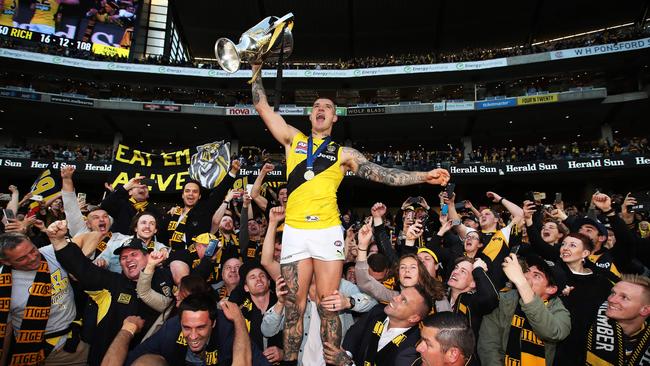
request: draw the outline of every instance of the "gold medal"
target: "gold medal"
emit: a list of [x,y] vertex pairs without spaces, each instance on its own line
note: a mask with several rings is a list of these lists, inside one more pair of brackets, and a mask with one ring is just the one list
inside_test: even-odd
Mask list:
[[307,170],[304,174],[304,179],[308,181],[312,180],[315,176],[315,172],[314,174],[313,170]]

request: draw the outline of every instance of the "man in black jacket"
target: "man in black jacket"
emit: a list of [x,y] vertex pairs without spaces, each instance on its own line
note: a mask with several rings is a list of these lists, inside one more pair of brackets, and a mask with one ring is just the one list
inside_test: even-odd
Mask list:
[[126,184],[118,186],[101,202],[100,207],[106,211],[114,220],[113,224],[111,227],[111,232],[118,232],[127,235],[132,234],[131,229],[131,222],[134,216],[141,212],[147,211],[153,213],[157,221],[161,220],[162,216],[158,209],[149,203],[149,190],[147,184],[142,184],[142,180],[146,178],[145,176],[138,176],[129,180]]
[[413,287],[406,288],[387,305],[378,305],[351,327],[346,334],[342,348],[338,348],[328,343],[324,343],[325,358],[327,363],[339,366],[355,364],[360,365],[370,364],[378,366],[410,366],[417,360],[418,356],[415,347],[420,338],[419,323],[429,312],[432,306],[432,298],[421,286],[417,285]]
[[179,366],[184,365],[231,365],[236,366],[261,365],[268,365],[258,349],[253,352],[243,316],[236,304],[225,301],[220,302],[221,310],[217,310],[213,297],[206,294],[191,294],[182,302],[179,308],[179,316],[169,319],[158,332],[130,352],[124,365],[130,365],[142,355],[161,355],[169,365]]
[[231,164],[231,168],[229,172],[218,186],[212,189],[208,198],[201,201],[201,187],[199,182],[195,180],[188,181],[183,187],[182,197],[183,203],[183,207],[176,207],[172,209],[164,220],[164,226],[167,230],[160,230],[167,233],[168,239],[168,243],[172,250],[185,249],[191,242],[192,238],[206,232],[210,232],[211,227],[212,217],[215,212],[221,204],[228,204],[227,201],[220,202],[228,189],[231,188],[234,181],[240,168],[240,164],[239,160],[233,160]]
[[[137,315],[144,319],[143,332],[134,338],[130,345],[139,344],[143,336],[159,315],[159,313],[145,304],[138,296],[136,290],[136,282],[147,263],[149,254],[142,240],[135,238],[125,242],[122,246],[115,250],[115,254],[119,256],[122,273],[118,274],[95,266],[82,252],[76,244],[69,242],[65,239],[67,228],[65,221],[56,221],[48,229],[56,257],[64,269],[78,280],[80,288],[88,292],[95,305],[88,306],[84,314],[84,329],[82,337],[90,346],[88,364],[93,365],[99,365],[111,342],[119,331],[124,319],[132,315]],[[152,287],[157,292],[172,296],[173,281],[169,271],[158,270],[153,274]]]

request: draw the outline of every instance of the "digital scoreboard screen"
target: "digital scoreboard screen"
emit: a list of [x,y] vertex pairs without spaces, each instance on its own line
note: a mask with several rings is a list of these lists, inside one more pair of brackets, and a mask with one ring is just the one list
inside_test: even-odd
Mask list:
[[85,51],[108,56],[128,57],[137,25],[137,20],[140,9],[140,0],[1,0],[0,5],[0,37],[37,42],[41,44]]

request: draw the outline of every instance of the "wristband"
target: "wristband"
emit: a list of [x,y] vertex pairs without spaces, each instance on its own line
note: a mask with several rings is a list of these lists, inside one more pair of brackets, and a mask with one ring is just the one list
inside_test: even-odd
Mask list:
[[615,212],[614,208],[610,208],[609,210],[605,211],[602,212],[602,214],[606,216],[610,214]]
[[357,246],[357,250],[360,251],[367,252],[368,249],[366,248],[367,249],[362,249],[358,247]]
[[221,203],[224,203],[228,205],[230,204],[230,201],[225,200]]
[[501,204],[502,202],[505,198],[503,197],[499,199],[497,203]]
[[133,323],[128,322],[124,323],[121,329],[126,331],[130,333],[133,337],[134,336],[137,330],[137,326]]

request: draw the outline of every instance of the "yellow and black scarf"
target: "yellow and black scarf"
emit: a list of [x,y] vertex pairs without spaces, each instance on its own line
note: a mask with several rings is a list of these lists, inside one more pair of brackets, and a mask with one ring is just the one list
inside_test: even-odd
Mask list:
[[107,233],[101,240],[97,245],[94,253],[94,257],[97,258],[106,248],[108,243],[112,237],[112,232],[107,232]]
[[[9,358],[9,365],[33,365],[42,363],[54,347],[45,341],[45,331],[49,316],[51,304],[52,289],[49,266],[45,259],[41,257],[41,262],[37,271],[32,285],[29,289],[29,296],[25,308],[21,326],[15,338],[15,342]],[[0,276],[0,342],[3,342],[6,335],[7,324],[10,308],[12,281],[11,267],[5,265]]]
[[171,219],[169,223],[167,228],[169,235],[169,246],[172,251],[177,250],[181,250],[186,248],[186,244],[184,240],[185,230],[185,225],[191,209],[186,212],[180,220],[184,208],[178,207],[174,209],[171,215]]
[[[390,290],[396,291],[398,287],[397,281],[395,277],[396,276],[389,276],[382,282],[381,283],[384,287]],[[384,304],[388,304],[390,302],[388,301],[380,301],[380,303]]]
[[650,365],[650,327],[647,323],[638,336],[638,340],[631,354],[626,356],[623,330],[617,322],[609,319],[606,314],[608,303],[604,302],[598,309],[596,321],[589,330],[587,336],[586,348],[587,352],[586,361],[586,365],[599,366],[633,366]]
[[217,291],[218,300],[220,301],[226,299],[229,295],[226,287],[225,284],[224,285],[220,287]]
[[233,258],[237,258],[241,260],[245,259],[241,257],[239,240],[237,236],[233,233],[231,234],[229,239],[227,240],[225,235],[221,232],[217,232],[218,239],[222,245],[219,250],[221,253],[217,257],[215,261],[216,269],[216,280],[221,282],[221,272],[222,266],[228,259]]
[[148,208],[149,202],[147,201],[137,202],[134,198],[130,198],[129,201],[132,205],[138,214],[139,213],[146,211],[147,206]]
[[[202,353],[200,358],[203,359],[205,365],[218,365],[219,363],[218,351],[214,345],[210,342],[205,346],[206,348]],[[186,355],[188,351],[187,341],[182,331],[181,331],[174,345],[176,349],[176,353],[179,354]],[[218,338],[216,337],[211,337],[210,340]],[[209,349],[214,349],[211,351],[207,350]]]
[[[187,250],[190,255],[191,263],[191,269],[195,269],[200,263],[202,259],[198,257],[198,253],[196,249],[196,245],[193,243],[187,247]],[[206,281],[208,284],[212,284],[216,282],[216,278],[218,277],[219,267],[216,263],[212,268],[212,271]],[[221,248],[217,253],[217,261],[219,261],[221,254]]]
[[472,317],[471,308],[463,302],[464,293],[460,293],[462,294],[459,294],[453,306],[452,307],[452,311],[455,313],[461,314],[465,317],[467,321],[469,326],[472,327]]
[[531,325],[526,318],[525,314],[521,308],[521,304],[518,304],[512,318],[510,330],[506,349],[505,362],[505,366],[546,366],[545,355],[545,348],[544,343],[535,333]]

